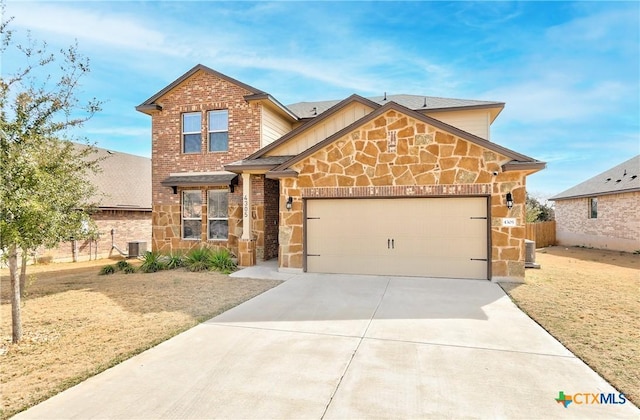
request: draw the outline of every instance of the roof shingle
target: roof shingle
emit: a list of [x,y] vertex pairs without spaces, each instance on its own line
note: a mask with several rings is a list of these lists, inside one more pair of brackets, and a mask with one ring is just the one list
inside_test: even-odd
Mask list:
[[[395,95],[390,95],[371,97],[366,99],[382,105],[392,101],[412,110],[430,110],[452,108],[490,106],[503,107],[505,103],[499,102],[475,100],[435,97],[416,95],[399,94]],[[330,101],[307,102],[302,102],[286,105],[289,109],[301,118],[312,118],[318,115],[342,101],[343,100],[328,100]]]
[[[95,174],[89,173],[88,180],[97,188],[97,194],[92,200],[99,203],[98,207],[103,209],[108,208],[151,210],[152,205],[151,188],[151,159],[143,157],[96,147],[97,152],[89,155],[87,159],[101,159],[99,163],[101,171]],[[74,143],[74,146],[78,149],[86,148],[86,145]]]
[[612,194],[640,190],[640,154],[616,166],[550,198],[550,200],[558,200],[590,196]]

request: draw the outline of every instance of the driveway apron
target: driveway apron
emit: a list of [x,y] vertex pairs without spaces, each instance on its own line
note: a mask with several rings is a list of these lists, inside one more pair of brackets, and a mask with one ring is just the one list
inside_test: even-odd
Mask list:
[[619,393],[515,306],[498,285],[485,281],[448,279],[306,274],[296,275],[279,286],[114,367],[22,413],[14,418],[102,418],[143,419],[152,418],[309,418],[314,419],[415,418],[639,418],[640,411],[631,404],[558,404],[558,394],[597,393]]

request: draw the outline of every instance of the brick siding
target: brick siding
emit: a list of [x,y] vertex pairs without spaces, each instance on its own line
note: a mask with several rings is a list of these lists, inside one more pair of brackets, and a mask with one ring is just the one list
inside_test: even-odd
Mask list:
[[568,246],[582,246],[618,250],[632,252],[640,249],[640,192],[634,192],[598,196],[597,213],[597,218],[590,218],[589,197],[564,200],[557,200],[555,205],[556,229],[557,244]]
[[[96,240],[78,240],[76,244],[78,261],[84,261],[103,258],[120,257],[119,253],[112,249],[112,241],[111,230],[115,230],[114,243],[123,252],[128,253],[128,242],[141,241],[147,243],[147,249],[150,250],[151,242],[151,211],[104,210],[91,216],[97,225],[99,234]],[[47,249],[41,248],[37,250],[36,255],[38,262],[68,262],[73,261],[73,241],[60,243],[56,248]]]
[[[247,103],[243,97],[251,92],[207,72],[199,71],[155,101],[162,106],[162,111],[154,112],[152,116],[152,153],[153,249],[163,252],[189,249],[204,244],[215,246],[227,246],[235,255],[237,251],[237,241],[241,234],[241,184],[229,198],[230,235],[228,241],[207,241],[206,230],[206,215],[203,213],[203,228],[201,241],[186,241],[181,239],[181,230],[180,205],[181,193],[173,194],[172,189],[161,185],[161,181],[168,177],[170,173],[207,172],[222,171],[225,164],[242,159],[260,147],[260,105]],[[227,152],[208,152],[207,127],[207,110],[229,109],[229,135]],[[201,128],[201,153],[191,154],[182,154],[182,114],[186,112],[201,112],[202,121]],[[204,193],[212,187],[195,186],[187,189],[200,189]],[[257,195],[255,203],[262,206],[263,198]],[[255,208],[256,217],[263,212],[259,209]],[[239,216],[240,224],[236,223]]]

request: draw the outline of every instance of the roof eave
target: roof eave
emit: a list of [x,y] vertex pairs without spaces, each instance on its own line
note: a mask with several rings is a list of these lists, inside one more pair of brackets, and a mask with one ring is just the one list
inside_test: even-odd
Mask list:
[[267,172],[265,176],[269,179],[278,179],[283,178],[296,177],[298,176],[298,172],[294,170],[290,169],[284,169],[286,170],[271,171]]
[[143,105],[136,106],[135,109],[140,112],[150,115],[158,111],[162,111],[162,106],[158,104],[141,104]]
[[153,211],[151,207],[147,207],[127,206],[110,206],[106,205],[104,206],[98,206],[98,210],[101,211],[110,211],[117,210],[132,211],[149,212]]
[[551,201],[557,201],[574,199],[583,198],[603,196],[608,195],[628,193],[636,192],[640,192],[640,188],[634,188],[621,190],[598,192],[594,192],[576,195],[566,196],[559,196],[561,197],[555,196],[548,199]]
[[515,171],[529,171],[530,173],[534,173],[542,170],[546,168],[546,162],[536,161],[530,162],[526,162],[512,161],[502,165],[502,169],[504,172]]
[[192,68],[161,90],[148,99],[139,106],[140,107],[147,105],[151,105],[155,104],[155,101],[170,91],[197,72],[201,70],[214,75],[235,85],[245,89],[253,94],[263,94],[264,92],[251,86],[246,84],[201,64],[197,64]]
[[235,165],[231,164],[229,165],[224,165],[223,167],[225,171],[234,172],[232,173],[240,174],[244,172],[261,173],[265,173],[278,166],[277,164],[260,164],[256,165],[248,164],[241,164]]
[[276,108],[283,114],[291,118],[295,122],[301,119],[294,113],[272,96],[267,93],[261,93],[259,94],[255,94],[247,95],[243,98],[248,102],[255,101],[266,100],[273,104],[275,108]]
[[501,113],[505,106],[505,103],[501,102],[495,102],[497,103],[486,104],[472,105],[453,107],[432,108],[432,109],[426,108],[415,109],[419,112],[424,112],[425,114],[452,111],[477,110],[487,109],[495,111],[491,113],[491,122],[492,124],[500,113]]

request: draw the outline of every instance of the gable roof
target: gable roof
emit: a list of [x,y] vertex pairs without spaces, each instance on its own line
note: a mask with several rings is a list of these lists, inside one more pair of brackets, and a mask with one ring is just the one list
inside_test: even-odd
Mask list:
[[361,103],[375,109],[381,106],[371,101],[356,94],[354,94],[335,104],[324,112],[319,117],[312,120],[307,123],[300,126],[284,135],[277,140],[260,149],[248,156],[245,160],[252,160],[263,156],[270,151],[287,142],[291,138],[308,129],[322,122],[349,105],[356,102]]
[[[382,106],[390,102],[394,102],[412,110],[429,111],[438,111],[468,109],[497,108],[504,108],[505,103],[501,102],[448,98],[404,94],[390,95],[379,96],[366,98],[368,100]],[[340,100],[332,100],[328,101],[308,102],[302,102],[291,104],[286,106],[301,118],[314,118],[342,101]]]
[[359,127],[373,120],[379,116],[390,110],[394,110],[433,126],[482,147],[503,155],[514,160],[503,167],[503,170],[540,170],[546,168],[546,163],[542,162],[499,145],[440,121],[412,110],[394,102],[390,102],[385,105],[377,109],[369,114],[318,143],[274,168],[271,173],[276,176],[281,174],[289,177],[292,173],[289,167],[307,157]]
[[[91,200],[99,203],[98,207],[103,210],[112,209],[150,211],[152,204],[151,159],[143,157],[96,147],[97,152],[89,155],[88,159],[100,159],[99,164],[101,171],[95,174],[88,174],[88,180],[97,188],[97,193]],[[86,148],[86,145],[74,143],[74,147],[78,149]]]
[[250,92],[249,96],[254,95],[263,95],[267,93],[230,77],[201,64],[198,64],[185,73],[170,84],[145,101],[140,105],[136,106],[136,110],[144,113],[148,113],[152,111],[161,110],[161,106],[155,102],[161,97],[194,74],[199,71],[204,71],[215,76],[245,89]]
[[591,196],[605,195],[625,192],[640,191],[640,154],[577,185],[562,192],[549,199],[552,200],[559,200]]

